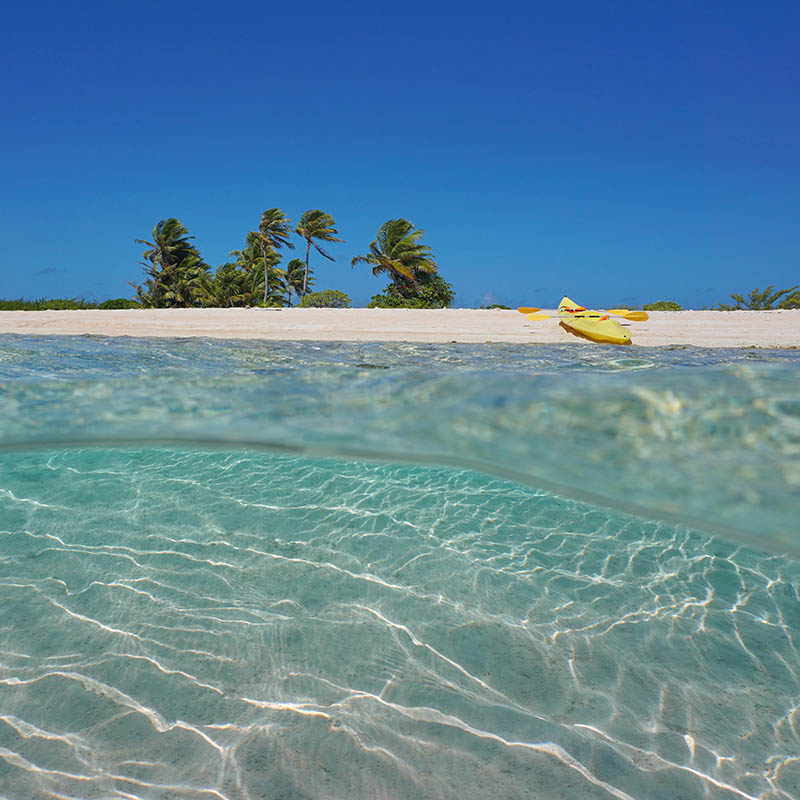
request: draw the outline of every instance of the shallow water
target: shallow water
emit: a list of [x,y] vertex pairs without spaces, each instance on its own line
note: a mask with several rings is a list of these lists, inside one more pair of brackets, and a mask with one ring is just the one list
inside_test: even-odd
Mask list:
[[261,447],[274,451],[424,463],[473,468],[613,508],[695,526],[765,550],[800,556],[797,519],[800,506],[800,351],[636,348],[553,346],[226,342],[215,340],[138,340],[125,338],[0,336],[0,448],[61,444],[174,444]]
[[[268,344],[6,337],[0,340],[0,741],[0,797],[163,798],[484,798],[717,798],[800,797],[800,565],[782,553],[797,547],[798,355],[779,351],[619,351],[612,348]],[[605,469],[560,463],[552,444],[566,438]],[[693,459],[672,476],[657,471]],[[608,411],[590,405],[601,396],[610,398]]]

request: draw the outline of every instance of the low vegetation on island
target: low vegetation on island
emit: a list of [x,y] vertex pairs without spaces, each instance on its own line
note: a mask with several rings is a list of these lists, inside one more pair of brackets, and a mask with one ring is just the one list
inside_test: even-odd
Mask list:
[[[800,309],[800,285],[785,289],[776,290],[774,285],[769,285],[764,290],[754,289],[748,295],[730,294],[733,303],[720,303],[710,308],[704,305],[703,310],[718,310],[722,311],[745,310],[763,310]],[[642,305],[642,311],[679,311],[683,310],[681,305],[673,301],[660,301]]]
[[734,310],[759,310],[792,309],[800,308],[800,285],[776,291],[774,285],[769,285],[762,292],[757,288],[751,291],[746,297],[738,294],[730,294],[735,303],[731,304],[718,303],[717,310],[727,311]]
[[77,298],[43,298],[34,300],[14,299],[0,299],[0,311],[30,311],[53,310],[92,310],[97,309],[104,310],[141,308],[140,304],[133,300],[125,298],[111,299],[98,303]]
[[352,304],[351,298],[343,292],[336,290],[326,290],[319,292],[311,292],[302,296],[298,304],[301,308],[349,308]]

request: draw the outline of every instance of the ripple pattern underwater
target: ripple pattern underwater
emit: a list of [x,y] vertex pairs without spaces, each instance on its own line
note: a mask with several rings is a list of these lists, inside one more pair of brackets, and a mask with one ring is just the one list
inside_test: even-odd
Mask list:
[[0,798],[227,798],[231,800],[340,798],[800,798],[800,505],[800,352],[618,349],[614,347],[281,343],[0,336]]

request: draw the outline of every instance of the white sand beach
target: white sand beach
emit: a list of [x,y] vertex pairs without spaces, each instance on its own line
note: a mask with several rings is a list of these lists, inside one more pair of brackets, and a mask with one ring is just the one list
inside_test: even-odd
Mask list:
[[[36,335],[88,335],[147,337],[206,337],[228,339],[351,341],[394,341],[480,343],[572,343],[589,347],[593,344],[564,330],[556,319],[531,321],[516,311],[464,309],[423,310],[391,309],[264,309],[213,309],[101,310],[63,311],[0,311],[0,333]],[[647,322],[621,322],[629,328],[634,346],[694,345],[712,347],[800,347],[800,310],[721,312],[715,311],[651,312]]]

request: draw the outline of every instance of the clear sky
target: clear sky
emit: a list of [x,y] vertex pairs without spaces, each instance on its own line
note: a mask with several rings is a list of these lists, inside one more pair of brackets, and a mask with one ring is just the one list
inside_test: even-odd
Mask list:
[[95,299],[132,295],[127,281],[141,281],[141,245],[159,219],[175,216],[188,227],[206,261],[217,267],[256,225],[263,210],[277,205],[294,219],[310,207],[333,213],[346,244],[331,247],[336,263],[316,259],[318,288],[342,288],[361,306],[387,282],[349,260],[365,251],[383,221],[401,215],[423,228],[461,307],[491,302],[551,306],[565,293],[586,304],[604,305],[672,299],[695,309],[758,286],[800,284],[800,61],[798,51],[800,3],[775,1],[506,2],[300,3],[229,2],[13,2],[5,7],[0,35],[0,232],[0,297],[79,296]]

